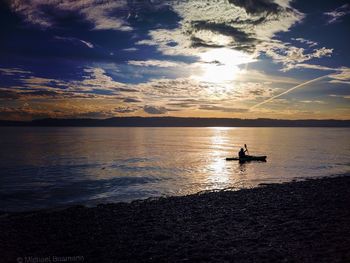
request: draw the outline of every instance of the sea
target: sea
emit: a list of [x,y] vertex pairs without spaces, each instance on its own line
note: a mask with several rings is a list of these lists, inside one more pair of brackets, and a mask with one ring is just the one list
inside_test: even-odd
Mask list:
[[[200,128],[104,127],[2,127],[0,131],[0,211],[24,211],[48,208],[56,208],[79,204],[93,206],[103,203],[118,202],[128,202],[140,199],[185,195],[206,191],[213,191],[225,189],[236,190],[255,187],[260,184],[284,182],[344,174],[350,172],[350,151],[349,128],[238,128],[216,127]],[[246,144],[250,155],[267,155],[267,161],[240,163],[236,161],[225,161],[226,157],[237,156],[239,149]]]

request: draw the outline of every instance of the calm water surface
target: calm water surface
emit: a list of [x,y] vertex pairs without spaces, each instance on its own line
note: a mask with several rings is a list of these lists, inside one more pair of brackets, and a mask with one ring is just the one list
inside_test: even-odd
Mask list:
[[[78,203],[92,205],[104,202],[127,201],[143,198],[170,195],[184,195],[204,190],[221,189],[231,187],[236,189],[252,187],[262,183],[273,183],[308,177],[325,176],[350,172],[350,152],[349,129],[345,128],[35,128],[9,128],[0,128],[0,210],[10,210],[15,211],[53,207]],[[268,156],[267,163],[255,162],[243,164],[225,161],[225,157],[236,155],[240,146],[246,143],[251,154]]]

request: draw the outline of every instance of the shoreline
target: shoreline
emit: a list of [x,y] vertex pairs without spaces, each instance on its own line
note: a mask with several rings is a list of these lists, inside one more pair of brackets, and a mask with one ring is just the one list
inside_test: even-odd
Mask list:
[[188,262],[192,261],[215,262],[267,262],[271,261],[284,262],[333,262],[350,261],[350,175],[345,175],[301,180],[279,184],[268,184],[249,189],[202,192],[192,195],[140,200],[127,203],[102,204],[95,207],[76,206],[25,212],[0,212],[0,253],[4,262],[16,262],[16,258],[35,257],[39,258],[50,257],[76,257],[85,262]]
[[128,200],[113,201],[109,202],[104,202],[91,204],[82,202],[62,204],[60,205],[55,205],[51,207],[29,208],[21,210],[12,210],[14,209],[6,210],[7,209],[0,210],[0,218],[8,215],[23,214],[27,214],[45,212],[52,212],[59,211],[67,209],[74,207],[83,207],[88,209],[97,207],[101,205],[105,205],[126,204],[130,204],[134,202],[140,203],[145,202],[156,201],[160,199],[175,198],[183,197],[200,195],[204,194],[226,192],[237,192],[237,191],[254,189],[264,187],[271,185],[281,185],[290,183],[305,182],[303,181],[315,180],[348,176],[350,176],[350,173],[346,172],[332,175],[321,176],[303,177],[296,177],[289,179],[283,180],[276,182],[271,182],[261,183],[247,187],[238,188],[238,187],[217,188],[205,190],[202,190],[197,192],[180,195],[163,195],[132,199]]

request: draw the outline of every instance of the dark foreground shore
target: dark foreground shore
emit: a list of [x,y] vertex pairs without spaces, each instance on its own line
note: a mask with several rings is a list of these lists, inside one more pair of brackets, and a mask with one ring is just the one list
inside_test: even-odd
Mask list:
[[275,185],[269,185],[249,190],[215,192],[181,197],[173,197],[150,201],[101,205],[95,208],[73,207],[67,209],[22,213],[0,214],[0,262],[181,262],[350,262],[350,176],[344,176]]

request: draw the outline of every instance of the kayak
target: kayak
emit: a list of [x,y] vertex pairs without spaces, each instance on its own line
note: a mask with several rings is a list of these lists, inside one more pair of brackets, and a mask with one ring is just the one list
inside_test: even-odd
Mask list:
[[226,161],[234,161],[234,160],[242,162],[253,161],[266,161],[267,156],[250,156],[248,155],[242,158],[234,157],[230,158],[226,158]]

